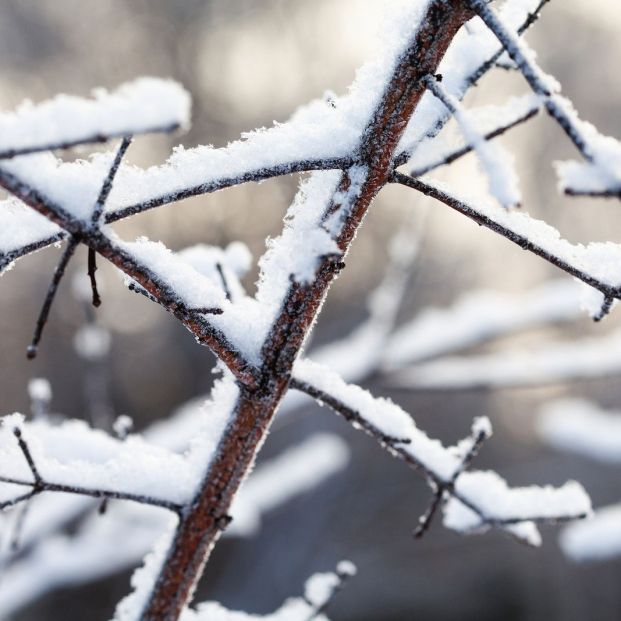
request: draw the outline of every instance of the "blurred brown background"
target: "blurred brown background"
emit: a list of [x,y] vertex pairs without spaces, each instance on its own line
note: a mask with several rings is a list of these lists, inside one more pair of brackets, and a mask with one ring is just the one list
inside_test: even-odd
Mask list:
[[[561,556],[553,529],[546,529],[542,550],[528,550],[496,533],[466,539],[435,526],[422,543],[411,540],[410,532],[430,497],[424,481],[324,410],[309,408],[293,423],[275,431],[264,449],[265,458],[315,429],[332,429],[350,441],[354,452],[350,468],[324,486],[273,513],[256,539],[222,541],[203,579],[200,596],[259,613],[273,610],[285,597],[299,593],[306,575],[351,557],[360,573],[334,605],[334,620],[617,619],[621,616],[621,561],[577,567]],[[374,52],[373,36],[381,3],[370,0],[177,0],[109,0],[105,3],[74,0],[4,0],[0,5],[0,107],[8,110],[27,97],[37,101],[60,92],[86,94],[95,86],[111,87],[140,75],[171,76],[184,84],[194,95],[193,128],[183,136],[140,138],[130,149],[129,160],[146,166],[163,161],[175,143],[224,145],[243,131],[285,119],[297,106],[329,89],[342,94],[362,61]],[[315,341],[324,342],[352,327],[362,317],[365,295],[381,275],[387,239],[411,209],[419,213],[423,249],[402,316],[406,319],[428,305],[447,305],[461,293],[480,287],[516,292],[557,274],[542,262],[438,205],[398,188],[388,188],[374,206],[319,322]],[[620,407],[621,393],[617,378],[534,389],[436,394],[391,393],[392,397],[414,414],[420,427],[450,443],[465,434],[474,415],[489,415],[497,433],[477,461],[480,467],[494,467],[513,484],[560,483],[571,477],[583,481],[598,506],[621,498],[618,471],[545,448],[532,432],[533,411],[547,399],[563,395],[589,396],[609,407]],[[98,317],[113,333],[110,385],[115,412],[131,414],[139,427],[166,415],[180,402],[209,390],[213,360],[175,321],[154,305],[126,291],[117,275],[103,266],[104,302]],[[72,350],[72,337],[85,318],[66,281],[54,308],[36,362],[27,362],[24,352],[59,251],[50,249],[22,260],[0,280],[0,413],[28,410],[26,386],[30,377],[49,377],[54,390],[54,409],[73,418],[84,414],[83,366]],[[606,132],[620,137],[618,60],[621,52],[621,14],[610,0],[556,0],[529,36],[544,68],[556,76],[582,115]],[[267,235],[275,235],[298,182],[295,177],[242,187],[155,210],[118,226],[123,236],[147,235],[177,249],[199,242],[223,244],[242,238],[258,258]],[[559,197],[551,162],[574,154],[559,130],[542,115],[504,140],[517,156],[527,211],[556,225],[570,241],[621,240],[619,204]],[[83,588],[52,594],[15,618],[19,621],[104,619],[128,588],[128,574]],[[487,346],[503,348],[611,330],[619,321],[614,315],[598,327],[586,318],[576,324],[537,331]],[[499,71],[488,77],[466,101],[471,105],[503,100],[508,94],[527,92],[521,79]],[[477,161],[469,157],[441,178],[457,183],[471,182]],[[391,394],[379,380],[369,386],[377,394]]]

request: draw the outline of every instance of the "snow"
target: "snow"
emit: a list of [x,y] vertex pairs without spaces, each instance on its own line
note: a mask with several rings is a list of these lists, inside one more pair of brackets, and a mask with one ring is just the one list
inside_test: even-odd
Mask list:
[[551,76],[545,74],[536,63],[534,52],[527,46],[525,42],[514,34],[509,24],[505,23],[503,16],[497,14],[482,0],[475,0],[479,14],[486,23],[495,33],[535,93],[539,95],[551,116],[558,122],[587,160],[586,164],[567,162],[557,165],[561,189],[583,193],[618,193],[621,189],[621,144],[615,139],[601,135],[593,125],[580,119],[571,102],[559,94],[560,86]]
[[[445,526],[462,532],[481,531],[493,526],[494,521],[512,520],[511,524],[496,524],[532,545],[540,545],[540,537],[534,521],[583,516],[591,512],[590,500],[580,484],[571,481],[559,488],[534,486],[523,488],[511,488],[497,473],[486,471],[462,472],[462,460],[472,445],[473,439],[448,448],[444,447],[440,441],[432,439],[419,429],[408,414],[388,399],[376,398],[357,386],[347,384],[331,371],[307,360],[299,360],[294,367],[294,379],[329,395],[358,415],[378,433],[409,441],[392,443],[400,451],[404,452],[433,476],[436,482],[454,482],[455,493],[445,505]],[[492,433],[489,421],[484,418],[475,420],[473,427],[473,437],[482,432],[487,438]]]
[[546,323],[552,323],[576,319],[580,314],[578,285],[570,280],[549,281],[522,294],[514,294],[483,290],[468,293],[457,299],[453,305],[445,309],[435,308],[424,308],[415,318],[399,327],[390,337],[382,351],[383,366],[387,370],[396,369],[408,364],[469,347],[494,338]]
[[413,389],[460,390],[467,388],[533,386],[564,382],[575,379],[604,377],[619,374],[621,370],[621,332],[616,331],[603,337],[586,338],[567,342],[552,343],[522,351],[502,352],[479,356],[447,357],[431,362],[405,368],[391,375],[389,381],[391,385]]
[[[443,77],[443,88],[460,101],[471,86],[470,76],[499,49],[497,40],[479,19],[474,19],[468,22],[468,27],[461,30],[454,39],[439,67],[438,71]],[[445,107],[429,93],[425,93],[399,144],[399,151],[412,156],[420,148],[425,148],[425,144],[446,122],[450,116]],[[500,9],[504,22],[514,31],[524,22],[528,15],[538,4],[538,0],[507,0]]]
[[337,171],[313,173],[301,186],[292,205],[287,212],[284,229],[279,237],[273,240],[268,240],[268,250],[259,262],[261,272],[256,299],[274,314],[279,310],[283,297],[289,289],[291,276],[299,284],[306,284],[313,279],[321,258],[327,255],[340,253],[339,248],[328,231],[322,225],[322,217],[329,202],[336,190],[341,173]]
[[[471,129],[476,135],[485,136],[495,132],[501,128],[511,126],[536,113],[541,107],[540,99],[531,93],[523,96],[510,98],[505,104],[498,106],[491,105],[472,108],[468,110]],[[446,130],[432,140],[424,141],[414,152],[408,163],[412,176],[419,176],[444,164],[448,158],[464,149],[468,146],[462,135],[445,137]]]
[[445,449],[439,441],[430,439],[425,433],[418,429],[413,420],[405,411],[388,399],[374,397],[367,391],[355,385],[346,384],[340,377],[326,368],[307,360],[299,360],[294,367],[294,377],[332,396],[352,410],[360,414],[363,419],[384,435],[410,443],[402,444],[406,450],[427,469],[436,473],[442,480],[449,480],[454,472],[459,468],[460,462],[458,458]]
[[176,518],[169,518],[167,528],[144,559],[142,566],[133,573],[131,580],[132,592],[120,601],[116,608],[113,621],[134,621],[140,618],[145,607],[160,570],[163,564],[175,534]]
[[451,112],[459,125],[465,140],[476,152],[482,167],[488,178],[490,192],[499,202],[504,207],[509,208],[518,206],[521,201],[521,196],[518,186],[518,179],[512,156],[497,143],[493,143],[480,134],[475,124],[456,98],[448,93],[435,78],[430,77],[427,81],[428,88]]
[[[95,512],[82,521],[72,535],[58,534],[51,536],[63,524],[71,522],[84,512],[93,509],[94,500],[63,494],[48,494],[31,500],[32,510],[28,512],[21,535],[22,547],[29,552],[4,567],[0,591],[0,616],[6,617],[49,590],[66,586],[73,586],[103,577],[136,564],[144,557],[167,526],[169,514],[148,506],[131,503],[110,503],[104,519]],[[297,446],[287,450],[283,456],[259,465],[251,474],[240,491],[233,513],[234,520],[223,536],[248,536],[255,533],[265,513],[311,488],[309,482],[313,477],[317,486],[334,474],[339,463],[345,467],[348,455],[347,445],[335,436],[316,434]],[[182,425],[186,432],[183,438],[172,435],[172,443],[179,452],[185,450],[205,417],[204,408],[189,404],[186,409],[174,415],[172,420],[158,422],[158,434],[155,425],[147,430],[145,437],[171,440],[162,426],[178,431],[178,416],[187,416],[192,409],[193,424]],[[276,493],[277,483],[284,479],[288,495]],[[325,450],[326,454],[317,469],[314,464],[318,453],[323,455]],[[306,468],[301,467],[301,459],[308,459]],[[262,498],[261,493],[270,490],[272,494]],[[300,480],[299,488],[294,484],[297,476]],[[244,500],[247,496],[260,504]],[[117,545],[121,538],[124,546]],[[296,467],[288,470],[290,463]],[[321,471],[325,477],[316,476]]]
[[24,247],[52,238],[59,239],[65,235],[59,227],[31,209],[24,206],[21,202],[14,198],[10,198],[0,202],[0,275],[7,266],[12,267],[13,261],[21,255],[20,250]]
[[[246,245],[241,242],[233,242],[225,248],[200,244],[184,249],[176,255],[188,263],[201,274],[223,289],[222,277],[224,277],[232,300],[236,300],[245,296],[244,290],[239,280],[249,271],[252,261],[252,257]],[[219,269],[223,272],[221,277]]]
[[7,152],[37,149],[97,140],[101,137],[111,137],[165,130],[179,126],[185,126],[189,123],[190,105],[190,94],[177,83],[169,80],[143,77],[121,85],[111,93],[102,88],[93,90],[91,100],[68,95],[59,95],[52,99],[37,104],[27,101],[20,105],[15,112],[0,114],[0,156]]
[[181,617],[181,621],[308,621],[328,621],[326,615],[316,612],[329,602],[340,585],[343,578],[355,575],[357,569],[350,561],[340,561],[337,566],[336,573],[332,572],[318,573],[311,576],[306,582],[304,589],[304,598],[290,598],[274,613],[266,615],[257,615],[228,610],[218,603],[214,602],[208,602],[198,605],[197,610],[185,610]]
[[[195,474],[187,465],[183,457],[160,448],[149,445],[135,435],[121,442],[100,431],[92,429],[83,421],[69,420],[53,427],[42,419],[26,423],[20,415],[3,416],[0,432],[0,455],[2,463],[1,476],[28,482],[32,481],[32,475],[13,434],[13,428],[20,428],[33,456],[37,468],[44,480],[51,483],[94,489],[104,489],[139,495],[152,496],[179,503],[185,502],[190,498],[196,483]],[[0,482],[0,488],[6,486]]]
[[621,463],[621,411],[605,411],[592,402],[580,399],[565,399],[551,402],[542,409],[538,425],[539,431],[546,441],[557,448],[587,456],[602,462]]
[[119,244],[120,248],[125,251],[139,264],[146,267],[153,274],[157,276],[158,281],[163,282],[177,298],[179,302],[189,309],[200,308],[222,308],[227,302],[221,283],[214,273],[211,278],[203,275],[187,261],[183,260],[182,255],[174,253],[161,242],[154,242],[145,237],[140,237],[134,242],[123,242]]
[[616,558],[621,554],[621,505],[617,504],[598,509],[595,515],[588,521],[575,523],[568,526],[562,531],[560,542],[563,550],[572,560],[581,562],[590,561],[604,561]]
[[[541,545],[540,536],[533,527],[533,520],[544,519],[554,519],[560,516],[575,516],[588,515],[592,512],[590,500],[580,483],[571,481],[558,488],[533,486],[518,488],[509,488],[504,480],[495,473],[488,471],[464,472],[455,483],[456,492],[470,500],[487,516],[488,520],[512,520],[519,519],[521,523],[513,525],[513,534],[523,537],[532,545]],[[491,527],[453,495],[445,505],[444,524],[449,528],[462,532],[485,530]]]
[[583,162],[568,161],[556,163],[560,190],[565,192],[593,194],[617,193],[621,192],[621,144],[617,139],[600,134],[592,124],[581,120],[570,101],[556,95],[553,99],[555,105],[559,106],[570,119],[588,145],[591,161]]

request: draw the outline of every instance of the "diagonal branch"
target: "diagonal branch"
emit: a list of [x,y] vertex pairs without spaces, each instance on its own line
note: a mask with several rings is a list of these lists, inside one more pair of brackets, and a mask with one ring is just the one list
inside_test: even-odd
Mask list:
[[[473,151],[474,145],[466,143],[464,146],[453,149],[447,153],[443,154],[441,158],[435,159],[419,166],[410,171],[411,177],[420,177],[442,166],[451,164]],[[516,116],[488,131],[482,134],[482,138],[487,141],[491,140],[524,123],[535,117],[538,113],[540,107],[533,105]]]
[[398,57],[376,107],[372,112],[356,153],[356,165],[343,173],[319,220],[317,229],[329,227],[329,219],[336,226],[333,235],[339,252],[319,259],[311,282],[299,282],[294,275],[280,306],[280,311],[263,346],[262,380],[260,386],[252,390],[242,388],[229,425],[221,440],[216,456],[210,465],[192,507],[180,522],[173,541],[142,615],[145,621],[177,620],[190,597],[210,552],[222,532],[222,520],[261,446],[277,408],[288,387],[292,366],[315,319],[331,283],[342,267],[342,260],[372,200],[388,181],[399,141],[424,92],[421,77],[434,72],[455,34],[471,15],[461,1],[431,0],[406,49]]
[[[589,248],[593,248],[595,255],[600,249],[596,243],[588,247],[575,246],[564,240],[558,238],[558,232],[548,225],[531,218],[521,212],[500,212],[487,207],[483,209],[471,205],[438,187],[395,171],[392,181],[416,190],[443,203],[481,225],[508,239],[522,248],[536,255],[602,293],[605,301],[609,299],[621,299],[621,283],[616,282],[613,275],[606,276],[601,267],[601,256],[590,260]],[[611,252],[618,252],[613,248]]]
[[256,384],[256,370],[247,361],[245,357],[222,331],[207,320],[203,314],[193,311],[180,302],[178,293],[162,278],[157,274],[147,262],[132,254],[117,240],[100,229],[95,230],[15,176],[0,167],[0,185],[17,197],[30,207],[64,229],[67,234],[78,237],[81,242],[107,259],[141,286],[190,330],[200,342],[206,344],[231,370],[239,380],[250,385]]

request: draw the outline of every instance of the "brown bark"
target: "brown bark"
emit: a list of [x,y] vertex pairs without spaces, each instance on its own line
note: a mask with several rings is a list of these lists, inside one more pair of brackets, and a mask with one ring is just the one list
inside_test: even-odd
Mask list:
[[[347,214],[337,241],[343,255],[325,258],[319,268],[314,283],[304,286],[293,282],[286,296],[282,309],[263,348],[264,359],[259,387],[242,386],[232,421],[225,433],[216,456],[209,466],[202,486],[194,501],[182,516],[172,545],[142,616],[143,621],[176,621],[190,598],[211,550],[229,519],[227,513],[234,497],[261,446],[275,412],[288,387],[293,364],[316,317],[318,311],[330,285],[342,266],[342,260],[372,200],[389,180],[398,143],[424,92],[421,77],[435,72],[451,41],[459,29],[472,15],[460,0],[432,0],[427,9],[426,17],[414,35],[408,48],[399,59],[378,106],[373,113],[354,156],[354,163],[366,167],[366,177],[357,196],[347,208]],[[348,172],[343,171],[339,189],[349,188],[351,181]],[[343,207],[334,200],[327,207],[327,215]]]

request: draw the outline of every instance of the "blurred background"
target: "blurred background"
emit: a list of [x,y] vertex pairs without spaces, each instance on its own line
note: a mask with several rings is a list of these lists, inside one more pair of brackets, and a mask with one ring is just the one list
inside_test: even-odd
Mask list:
[[[530,550],[495,532],[479,537],[461,537],[435,524],[424,540],[415,542],[409,534],[431,497],[422,479],[327,411],[309,404],[276,426],[260,457],[265,460],[319,428],[345,437],[353,452],[349,468],[319,487],[270,513],[256,537],[221,541],[208,567],[197,596],[260,614],[274,610],[287,596],[300,594],[305,577],[314,571],[330,569],[341,557],[354,560],[360,572],[334,604],[331,615],[337,621],[356,620],[618,619],[621,615],[621,560],[577,565],[561,554],[555,529],[545,528],[543,549]],[[76,0],[6,0],[0,3],[0,108],[9,110],[27,97],[37,102],[60,92],[85,95],[98,85],[110,88],[141,75],[171,77],[183,83],[193,95],[193,126],[185,135],[136,139],[128,154],[129,161],[146,166],[164,161],[175,143],[224,145],[244,131],[285,120],[297,106],[330,90],[344,94],[358,66],[376,50],[375,32],[382,4],[371,0],[182,0],[112,0],[86,3]],[[387,188],[375,203],[348,259],[348,267],[332,290],[313,339],[319,344],[344,335],[364,318],[366,297],[383,275],[389,238],[411,215],[420,249],[400,313],[402,322],[429,306],[448,307],[465,292],[481,289],[520,294],[560,273],[494,234],[404,188]],[[562,396],[588,397],[609,408],[621,407],[621,387],[616,376],[529,388],[451,390],[395,390],[378,376],[365,383],[375,394],[389,396],[412,413],[421,428],[450,444],[467,434],[473,416],[489,415],[496,433],[477,459],[477,467],[495,469],[512,484],[559,483],[574,477],[585,485],[597,507],[621,498],[618,469],[547,448],[534,431],[534,416],[543,403]],[[213,380],[211,355],[160,308],[127,291],[113,270],[100,265],[104,302],[96,315],[113,337],[106,373],[113,412],[132,416],[138,429],[169,414],[180,403],[208,392]],[[28,362],[24,353],[60,250],[51,248],[24,259],[0,279],[0,412],[29,411],[27,384],[32,377],[48,377],[54,390],[53,409],[69,417],[86,417],[85,366],[73,350],[73,337],[85,319],[83,305],[72,296],[69,278],[62,286],[35,362]],[[583,117],[595,123],[604,133],[619,137],[621,14],[609,0],[556,0],[528,36],[544,68],[557,77]],[[243,239],[258,259],[267,236],[279,234],[282,217],[296,190],[297,177],[241,187],[153,210],[117,227],[126,239],[145,234],[176,250],[200,242],[221,245]],[[619,203],[559,196],[552,161],[575,155],[560,130],[542,115],[502,139],[516,156],[527,212],[550,222],[570,241],[621,241]],[[128,589],[129,572],[87,586],[51,593],[13,617],[18,621],[105,619]],[[606,334],[619,326],[618,311],[598,326],[587,317],[510,336],[481,346],[475,353],[530,348],[565,339]],[[467,98],[468,106],[502,102],[508,95],[527,92],[521,78],[497,69]],[[474,157],[434,176],[476,192],[486,188]],[[73,268],[86,270],[86,256],[80,255]],[[246,278],[252,292],[256,270]]]

